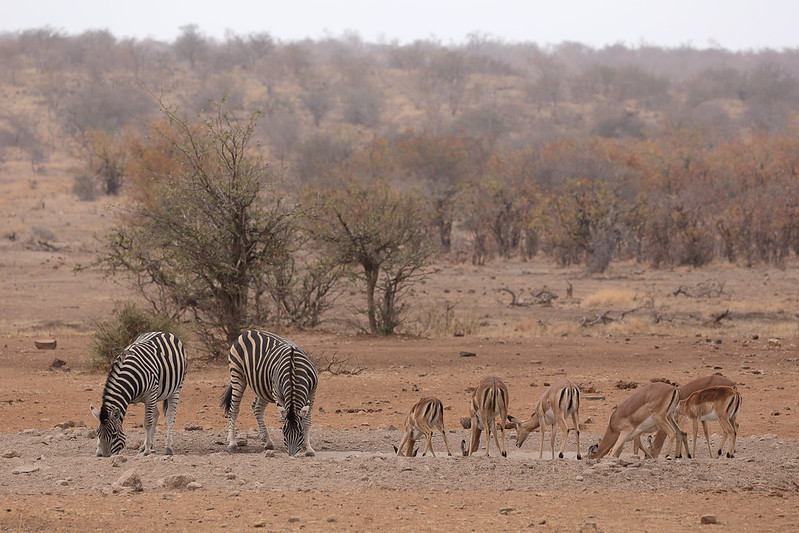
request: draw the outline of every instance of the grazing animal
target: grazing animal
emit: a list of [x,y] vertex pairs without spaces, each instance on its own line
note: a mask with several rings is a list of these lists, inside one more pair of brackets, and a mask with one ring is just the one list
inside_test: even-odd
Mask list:
[[[693,436],[693,445],[692,452],[695,458],[698,423],[703,421],[703,427],[708,450],[711,457],[716,458],[720,457],[728,438],[730,439],[727,450],[726,457],[730,458],[734,457],[738,428],[736,418],[741,406],[741,394],[736,390],[727,386],[713,386],[696,391],[680,402],[680,412],[692,422]],[[718,420],[722,427],[723,436],[716,455],[712,453],[706,421]]]
[[[489,456],[491,433],[503,457],[507,456],[504,443],[505,437],[505,422],[508,417],[508,390],[501,378],[490,376],[482,379],[473,393],[470,406],[471,428],[470,442],[468,449],[464,440],[461,444],[462,453],[466,456],[473,454],[479,447],[481,431],[486,430],[486,456]],[[499,418],[499,424],[497,424],[496,418]],[[502,439],[498,436],[498,429]]]
[[232,345],[229,352],[230,383],[221,398],[220,405],[229,418],[228,451],[233,452],[237,451],[235,424],[239,412],[241,399],[248,385],[254,390],[255,398],[252,407],[259,429],[259,436],[266,449],[275,449],[269,434],[264,419],[266,404],[275,403],[281,418],[284,440],[288,454],[292,456],[302,449],[307,457],[316,455],[310,443],[311,412],[318,381],[316,369],[307,355],[292,342],[272,333],[256,330],[248,330],[241,334]]
[[552,460],[555,456],[554,448],[556,433],[559,425],[563,436],[558,458],[563,458],[569,430],[566,420],[567,417],[571,418],[576,433],[577,445],[577,460],[581,459],[580,448],[579,414],[580,400],[580,392],[578,387],[572,382],[567,379],[560,379],[552,385],[541,397],[531,417],[526,421],[522,422],[512,417],[508,419],[515,424],[517,431],[516,446],[520,449],[532,430],[540,428],[541,440],[539,459],[542,458],[544,443],[544,426],[552,426],[551,435]]
[[[735,382],[730,379],[718,374],[715,374],[707,376],[699,377],[679,387],[680,394],[682,399],[686,399],[692,394],[698,391],[709,387],[718,386],[726,386],[735,389],[736,387]],[[659,430],[655,435],[654,442],[651,446],[652,456],[657,457],[662,449],[666,439],[666,433]],[[675,415],[675,420],[679,423],[682,415],[680,407]],[[705,435],[708,435],[707,421],[702,421],[703,428]],[[669,452],[673,446],[671,440],[666,448]]]
[[400,455],[403,447],[407,445],[405,456],[410,457],[415,456],[418,450],[414,450],[415,441],[423,436],[426,438],[426,445],[423,452],[423,457],[428,451],[435,457],[432,445],[432,429],[441,431],[448,454],[452,456],[448,443],[443,421],[443,403],[436,397],[426,397],[419,400],[410,410],[405,421],[405,433],[399,446],[395,448],[395,455]]
[[112,364],[104,389],[102,405],[99,411],[92,405],[90,410],[100,423],[97,433],[97,456],[107,457],[121,453],[125,445],[126,438],[122,428],[128,406],[133,403],[145,403],[144,419],[145,439],[139,452],[148,455],[152,450],[154,434],[159,414],[157,404],[162,401],[164,414],[167,421],[167,439],[165,454],[171,455],[173,451],[172,429],[176,418],[176,409],[186,372],[187,361],[183,345],[173,334],[165,332],[149,332],[141,335],[118,355]]
[[[677,457],[681,457],[681,447],[684,441],[687,448],[686,436],[679,428],[674,419],[674,415],[680,400],[680,394],[677,388],[673,385],[661,382],[654,382],[646,385],[637,391],[615,409],[611,416],[607,429],[600,443],[589,448],[588,458],[594,457],[598,459],[610,453],[616,457],[620,456],[624,443],[643,433],[650,433],[656,428],[663,430],[669,437],[677,439]],[[645,454],[649,452],[644,448]]]

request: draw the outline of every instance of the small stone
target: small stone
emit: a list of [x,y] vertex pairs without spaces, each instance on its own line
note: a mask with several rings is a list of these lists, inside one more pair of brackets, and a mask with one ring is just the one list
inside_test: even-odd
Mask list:
[[517,510],[513,507],[506,507],[501,509],[500,508],[499,513],[502,515],[507,515],[512,513],[516,511]]
[[202,488],[203,485],[201,483],[194,481],[193,481],[186,484],[186,489],[191,490],[196,490]]
[[253,527],[256,528],[265,528],[267,525],[267,523],[264,519],[253,524]]
[[337,521],[336,517],[331,517],[333,516],[327,518],[327,520],[328,523],[333,523],[337,522]]
[[288,518],[288,522],[291,523],[295,523],[300,522],[301,518],[298,516],[293,516]]
[[52,350],[56,349],[57,345],[56,339],[35,339],[34,342],[35,347],[40,350]]
[[781,343],[780,339],[776,338],[769,338],[767,342],[768,346],[775,347],[780,347]]
[[226,479],[231,480],[233,480],[237,478],[237,476],[236,474],[231,472],[226,474]]
[[17,467],[12,470],[12,474],[18,475],[19,474],[27,474],[37,472],[41,467],[34,465],[22,465]]
[[717,524],[717,518],[715,515],[709,514],[707,515],[703,515],[701,518],[700,523],[703,524]]
[[274,458],[275,456],[275,451],[273,450],[265,450],[263,454],[264,457],[270,458]]
[[460,357],[476,357],[476,353],[475,352],[467,351],[461,351],[459,354]]
[[136,472],[135,468],[132,468],[123,473],[111,487],[115,489],[122,488],[129,488],[135,492],[139,492],[143,490],[142,480]]
[[584,481],[584,477],[581,475],[577,475],[575,479],[578,481]]
[[235,440],[236,445],[240,447],[243,447],[247,445],[247,437],[244,435],[239,435]]
[[2,454],[2,458],[8,459],[13,458],[21,457],[21,454],[16,450],[8,450]]
[[184,430],[187,431],[200,431],[204,428],[200,425],[188,423],[187,422],[184,426]]
[[196,481],[195,477],[185,474],[174,474],[176,475],[171,475],[164,478],[159,481],[159,484],[168,489],[181,489],[186,488],[189,483]]
[[111,462],[111,466],[114,467],[119,467],[126,462],[127,462],[127,457],[119,455],[116,455],[112,457]]

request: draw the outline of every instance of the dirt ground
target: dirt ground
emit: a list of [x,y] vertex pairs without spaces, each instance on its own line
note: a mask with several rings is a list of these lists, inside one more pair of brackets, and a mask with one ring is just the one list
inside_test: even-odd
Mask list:
[[[68,194],[69,184],[58,171],[34,183],[18,180],[8,164],[0,174],[0,357],[0,531],[75,530],[204,530],[264,528],[270,530],[605,530],[680,531],[697,529],[783,531],[799,530],[799,378],[797,316],[799,265],[743,269],[720,264],[703,270],[679,269],[650,271],[638,265],[617,265],[601,276],[587,276],[578,268],[563,269],[547,263],[498,262],[482,268],[446,263],[412,295],[420,312],[416,336],[366,338],[340,322],[330,322],[319,332],[283,332],[331,371],[322,371],[313,416],[312,440],[317,456],[288,458],[283,447],[273,406],[266,413],[277,451],[264,453],[256,444],[252,412],[244,407],[237,425],[249,442],[241,453],[227,454],[224,441],[227,424],[217,402],[228,381],[225,365],[205,359],[188,338],[190,366],[178,409],[174,456],[137,456],[135,451],[143,438],[141,406],[132,406],[125,420],[129,446],[118,458],[96,458],[89,404],[99,405],[106,375],[85,366],[93,324],[130,296],[126,289],[92,272],[73,274],[74,266],[91,262],[98,245],[92,236],[108,225],[110,201],[79,204]],[[509,457],[460,456],[460,441],[468,436],[457,421],[468,414],[470,389],[485,375],[499,375],[509,386],[511,415],[527,417],[548,384],[565,375],[583,388],[581,452],[600,439],[613,407],[633,392],[616,384],[666,379],[680,383],[718,371],[736,381],[743,397],[737,457],[711,460],[701,437],[695,459],[638,459],[628,444],[620,460],[578,461],[572,436],[564,460],[538,459],[539,437],[533,434],[521,449],[513,447],[514,430],[506,435]],[[440,434],[433,438],[437,457],[394,458],[408,407],[427,394],[442,399],[452,457],[447,457]],[[510,306],[508,288],[526,299],[543,287],[558,293],[554,303]],[[672,294],[679,286],[693,292],[711,280],[724,288],[721,294],[706,299]],[[442,309],[454,310],[452,320],[463,336],[433,332]],[[56,350],[37,350],[34,340],[44,337],[57,339]],[[155,437],[157,451],[164,449],[163,417]],[[581,325],[603,315],[613,318],[607,325]],[[713,515],[718,525],[702,525],[705,515]],[[66,362],[66,368],[50,368],[56,358]],[[719,425],[710,424],[718,443]],[[573,298],[564,292],[572,284]]]

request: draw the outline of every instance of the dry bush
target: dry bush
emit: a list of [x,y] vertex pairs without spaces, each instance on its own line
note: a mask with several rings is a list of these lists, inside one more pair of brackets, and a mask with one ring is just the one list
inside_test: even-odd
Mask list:
[[635,291],[620,289],[600,289],[600,290],[586,297],[581,303],[581,307],[588,308],[608,307],[611,308],[625,308],[637,306],[636,298],[637,294]]
[[403,325],[402,332],[409,335],[431,337],[466,336],[475,334],[480,326],[478,320],[469,313],[461,314],[456,313],[457,303],[439,301],[428,304],[419,308],[411,320]]

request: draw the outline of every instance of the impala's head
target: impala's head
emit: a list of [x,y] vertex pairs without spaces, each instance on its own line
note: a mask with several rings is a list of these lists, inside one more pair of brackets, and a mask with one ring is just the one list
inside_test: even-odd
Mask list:
[[284,442],[289,456],[295,455],[302,447],[304,438],[303,421],[307,416],[311,407],[307,405],[298,411],[292,409],[289,410],[279,404],[278,409],[282,423],[282,430],[284,437]]
[[510,415],[507,418],[510,423],[512,423],[516,430],[516,447],[520,449],[532,431],[539,427],[537,414],[533,414],[528,421],[523,422]]
[[96,456],[106,457],[119,454],[124,449],[126,437],[122,429],[123,416],[119,409],[115,407],[103,407],[99,413],[93,405],[90,408],[91,412],[100,423],[97,432],[97,443]]
[[599,445],[596,444],[589,446],[588,451],[586,455],[586,459],[590,459],[595,456],[598,450],[598,446]]

